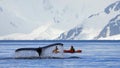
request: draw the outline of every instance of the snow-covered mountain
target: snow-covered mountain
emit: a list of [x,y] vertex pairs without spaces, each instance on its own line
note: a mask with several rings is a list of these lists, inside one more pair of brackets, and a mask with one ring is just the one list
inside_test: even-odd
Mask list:
[[96,38],[97,39],[101,38],[102,36],[103,38],[107,37],[120,34],[120,14],[118,15],[114,18],[110,20],[110,21],[104,28]]
[[[78,28],[82,28],[79,33],[79,34],[76,35],[78,36],[74,36],[74,38],[72,34],[76,34],[77,33],[74,33],[78,31],[72,31],[75,30],[78,26],[66,32],[61,34],[57,39],[61,39],[60,40],[64,39],[65,41],[65,39],[69,40],[67,39],[72,40],[70,39],[84,40],[97,39],[101,37],[106,37],[106,35],[112,36],[113,35],[120,34],[120,28],[119,30],[120,26],[119,24],[120,22],[120,17],[119,19],[120,9],[120,1],[116,1],[118,2],[113,3],[108,6],[102,11],[99,12],[95,14],[90,15],[88,18],[81,22],[83,23],[79,25],[80,27]],[[109,27],[110,29],[107,28]]]
[[80,26],[76,27],[67,32],[61,34],[57,39],[66,40],[72,40],[78,37],[78,36],[81,32],[82,31],[82,27],[78,27]]
[[[0,27],[0,40],[37,40],[43,40],[47,39],[47,40],[51,39],[70,40],[85,40],[89,39],[98,38],[98,36],[105,26],[109,23],[111,19],[116,18],[116,20],[119,20],[119,15],[117,18],[117,16],[119,13],[119,1],[115,0],[98,0],[100,1],[93,0],[87,1],[89,0],[74,0],[76,1],[70,0],[65,0],[67,1],[61,0],[33,0],[26,1],[18,0],[14,0],[8,1],[2,0],[0,3],[0,25],[3,25],[1,26]],[[105,8],[107,4],[111,4],[106,8]],[[97,5],[93,4],[96,3]],[[103,11],[101,10],[104,9]]]
[[102,37],[106,38],[104,37],[106,37],[115,35],[120,34],[120,1],[117,2],[112,4],[105,9],[105,13],[109,14],[109,13],[113,12],[113,11],[118,13],[118,15],[117,15],[111,19],[108,23],[103,29],[100,33],[96,38],[97,39],[101,38]]
[[28,29],[20,30],[26,27],[26,25],[24,24],[26,21],[22,19],[15,14],[11,12],[10,12],[6,9],[0,6],[0,24],[3,26],[0,26],[1,35],[6,35],[6,33],[11,34],[11,33],[20,32],[24,32],[22,31],[26,30]]
[[35,29],[31,31],[31,29],[34,29],[31,27],[36,26],[34,25],[30,25],[31,22],[29,22],[25,20],[17,14],[10,11],[5,8],[4,9],[1,5],[0,10],[0,23],[2,26],[0,27],[1,35],[3,36],[0,36],[0,40],[45,40],[52,39],[56,38],[59,34],[63,32],[62,30],[57,29],[50,27],[54,24],[50,22],[47,22],[47,24],[40,25],[40,27],[38,24],[36,28],[34,27]]
[[42,26],[34,30],[30,33],[27,34],[23,33],[16,33],[5,36],[0,37],[0,40],[50,40],[54,39],[61,33],[63,32],[61,31],[56,29],[50,28],[50,24],[44,26]]

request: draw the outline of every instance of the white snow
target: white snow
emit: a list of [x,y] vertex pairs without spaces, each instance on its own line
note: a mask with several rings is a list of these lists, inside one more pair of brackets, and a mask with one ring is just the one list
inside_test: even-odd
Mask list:
[[115,36],[111,36],[104,38],[100,38],[97,40],[120,40],[120,35],[113,35]]
[[[86,17],[83,21],[80,22],[83,22],[78,25],[81,26],[83,28],[81,33],[77,36],[72,39],[79,40],[91,40],[98,36],[103,29],[110,21],[112,19],[118,15],[119,13],[119,11],[115,11],[114,9],[110,10],[110,13],[108,14],[103,11],[107,8],[105,7],[107,7],[111,5],[113,3],[110,4],[106,6],[105,5],[102,11],[100,10],[97,12],[93,14],[90,13],[90,17],[89,15],[87,19]],[[110,28],[106,28],[108,29],[107,35],[109,36],[110,34],[110,30],[109,32]],[[67,33],[71,30],[67,31],[63,34],[69,34]],[[68,39],[72,37],[74,36],[70,36]],[[73,29],[75,29],[74,27]],[[76,27],[77,29],[77,26]]]
[[30,33],[26,34],[22,33],[17,33],[9,35],[5,36],[7,35],[0,37],[0,40],[43,40],[47,39],[45,40],[52,39],[56,39],[54,38],[58,37],[59,34],[63,32],[63,31],[55,29],[50,27],[51,25],[48,23],[47,25],[39,26],[41,27],[37,28]]
[[110,36],[110,27],[107,27],[107,36],[106,34],[107,37]]
[[[75,0],[77,1],[69,0],[65,0],[67,1],[61,0],[57,0],[59,1],[53,0],[31,0],[27,1],[19,0],[14,0],[6,1],[8,0],[3,0],[1,1],[0,2],[0,7],[2,7],[2,11],[0,13],[0,37],[1,35],[0,39],[25,39],[23,40],[30,39],[53,39],[58,36],[58,35],[64,31],[67,31],[79,24],[82,24],[84,28],[84,29],[80,36],[79,37],[74,39],[80,39],[82,36],[82,39],[91,39],[96,36],[107,23],[109,19],[115,16],[116,14],[114,12],[108,15],[105,14],[101,12],[102,10],[110,4],[118,0],[98,0],[100,1],[92,0]],[[91,19],[86,19],[88,16],[94,13],[98,13],[99,12],[100,13],[90,18]],[[47,21],[54,23],[49,26],[48,25]],[[58,23],[54,22],[57,21],[58,21]]]
[[[11,12],[5,8],[3,8],[0,6],[2,9],[2,11],[0,13],[0,36],[9,34],[17,32],[15,33],[19,33],[20,32],[21,33],[27,30],[29,31],[26,27],[28,24],[28,22],[24,20],[20,17],[16,16],[16,14],[15,14],[12,12]],[[26,23],[26,24],[25,25],[25,23]],[[26,29],[25,30],[25,28],[26,28]],[[24,29],[24,30],[23,31],[23,29]]]
[[84,21],[82,22],[84,22],[83,25],[83,30],[82,34],[86,36],[87,38],[84,39],[92,39],[97,36],[104,27],[108,24],[110,20],[118,14],[119,13],[113,12],[109,13],[111,14],[106,14],[102,12],[103,13],[101,13],[97,16],[95,16],[91,18],[89,18]]

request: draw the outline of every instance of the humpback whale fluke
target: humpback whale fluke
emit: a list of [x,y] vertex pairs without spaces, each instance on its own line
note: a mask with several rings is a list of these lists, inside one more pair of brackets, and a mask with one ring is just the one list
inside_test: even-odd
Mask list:
[[[54,43],[56,44],[51,44],[43,47],[33,48],[20,48],[15,50],[16,54],[18,52],[25,51],[29,51],[27,52],[34,51],[34,54],[36,51],[40,58],[41,57],[59,57],[64,54],[62,54],[63,52],[63,44],[61,43]],[[61,54],[53,54],[52,50],[56,47],[57,46],[60,51]],[[20,54],[20,56],[21,56],[21,55]]]
[[39,57],[42,51],[42,48],[38,47],[40,48],[20,48],[16,50],[15,51],[15,52],[24,51],[24,50],[27,51],[31,51],[29,50],[33,51],[36,51],[39,55]]

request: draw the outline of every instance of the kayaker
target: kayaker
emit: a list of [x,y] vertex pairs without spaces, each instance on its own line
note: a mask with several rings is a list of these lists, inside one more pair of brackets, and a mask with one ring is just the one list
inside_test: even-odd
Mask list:
[[75,49],[72,45],[69,50],[64,50],[64,53],[81,53],[83,51],[79,49],[80,50],[75,50]]
[[70,52],[74,53],[75,51],[74,47],[72,46],[71,45]]
[[59,50],[57,46],[56,46],[54,50],[53,49],[53,53],[59,53]]

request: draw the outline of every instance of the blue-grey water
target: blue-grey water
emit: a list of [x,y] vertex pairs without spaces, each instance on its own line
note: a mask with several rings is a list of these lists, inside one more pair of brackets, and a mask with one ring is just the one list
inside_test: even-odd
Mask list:
[[0,41],[0,68],[120,68],[120,41],[114,42],[113,40],[112,42],[110,41],[104,42],[103,40],[102,42],[98,41],[81,41],[71,41],[67,42],[59,41],[55,41],[57,42],[60,42],[64,44],[64,49],[69,49],[72,44],[75,48],[76,49],[80,49],[84,52],[81,53],[71,54],[66,54],[64,55],[68,57],[73,56],[77,56],[81,58],[76,58],[66,59],[68,58],[62,59],[14,59],[15,55],[15,49],[19,48],[30,47],[40,47],[45,46],[49,44],[55,43],[56,42],[54,41],[52,42],[46,41],[48,42],[40,41],[20,41],[22,42],[14,41]]

